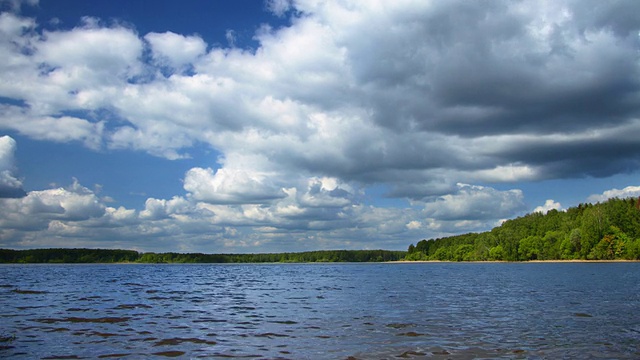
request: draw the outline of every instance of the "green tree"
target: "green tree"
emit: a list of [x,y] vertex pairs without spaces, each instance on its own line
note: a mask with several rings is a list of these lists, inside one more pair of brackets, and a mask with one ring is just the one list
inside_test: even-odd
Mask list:
[[548,231],[543,238],[542,241],[541,255],[540,258],[542,260],[559,259],[561,256],[560,246],[562,241],[564,237],[564,233],[558,230],[553,231]]
[[454,252],[452,260],[457,261],[469,261],[473,260],[473,258],[474,246],[470,244],[462,244],[457,247]]
[[581,232],[580,254],[581,258],[587,259],[589,256],[594,246],[604,237],[606,228],[608,228],[608,222],[605,216],[605,214],[601,206],[593,206],[586,209],[582,217]]
[[450,249],[447,247],[441,247],[436,250],[436,251],[432,257],[434,260],[447,261],[451,261],[452,259],[452,255]]
[[625,258],[631,260],[640,260],[640,239],[636,239],[632,241],[629,241],[626,247],[625,252]]
[[416,251],[415,246],[412,244],[410,244],[408,248],[408,254],[412,254],[413,253]]
[[427,255],[429,255],[430,245],[434,242],[432,241],[425,240],[423,239],[416,244],[415,251],[419,251]]
[[418,251],[414,251],[414,252],[408,254],[405,258],[405,260],[410,261],[425,261],[429,260],[429,257],[425,254],[422,252]]
[[495,261],[500,261],[505,259],[505,253],[503,247],[500,245],[498,245],[489,249],[489,259]]
[[533,260],[538,260],[542,251],[543,243],[542,239],[538,236],[528,236],[520,241],[518,248],[519,259],[524,261]]

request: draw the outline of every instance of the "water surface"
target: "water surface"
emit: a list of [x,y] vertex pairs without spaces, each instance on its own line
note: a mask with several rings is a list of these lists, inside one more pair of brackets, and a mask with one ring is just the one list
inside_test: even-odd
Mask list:
[[173,357],[196,358],[375,359],[432,359],[518,358],[541,359],[572,358],[640,358],[640,263],[405,263],[399,264],[133,265],[1,265],[0,273],[0,358],[154,358]]

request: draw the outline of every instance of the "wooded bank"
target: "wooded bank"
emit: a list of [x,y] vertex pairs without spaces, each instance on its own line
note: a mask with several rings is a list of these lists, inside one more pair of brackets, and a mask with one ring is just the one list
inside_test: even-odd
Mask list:
[[409,246],[406,260],[482,261],[491,260],[516,261],[545,260],[640,260],[640,199],[636,198],[619,199],[615,198],[602,203],[592,204],[584,204],[562,211],[552,210],[545,214],[537,212],[508,221],[490,231],[479,233],[472,233],[436,239],[423,240]]

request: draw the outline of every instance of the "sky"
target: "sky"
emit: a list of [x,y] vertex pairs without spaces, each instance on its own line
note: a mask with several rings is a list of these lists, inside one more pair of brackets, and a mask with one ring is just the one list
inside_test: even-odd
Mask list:
[[579,204],[640,195],[640,1],[559,0],[547,1],[277,0],[173,1],[0,0],[0,248],[16,249],[62,247],[119,248],[142,251],[228,253],[289,252],[328,249],[404,249],[420,240],[488,230],[507,220],[535,211],[562,210]]

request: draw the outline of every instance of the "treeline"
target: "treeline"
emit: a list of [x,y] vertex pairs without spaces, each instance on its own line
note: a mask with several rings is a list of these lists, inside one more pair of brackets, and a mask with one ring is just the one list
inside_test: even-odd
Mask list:
[[552,210],[544,215],[538,212],[507,221],[488,232],[467,234],[437,239],[423,240],[409,246],[406,260],[478,261],[494,260],[513,261],[546,260],[615,260],[619,259],[640,260],[640,199],[632,198],[622,199],[614,198],[603,203],[591,204],[583,204],[565,211]]
[[19,250],[0,249],[0,263],[108,263],[135,262],[140,258],[140,254],[136,251],[126,250],[87,249],[86,249],[56,248],[58,249],[41,249]]
[[316,251],[293,253],[274,253],[252,254],[208,254],[192,253],[188,254],[174,253],[142,253],[138,262],[149,263],[272,263],[297,262],[301,263],[312,262],[374,262],[395,261],[403,259],[406,255],[406,251],[370,250],[324,250],[320,251]]
[[85,249],[71,249],[59,248],[57,249],[42,249],[18,250],[0,249],[0,263],[266,263],[289,262],[377,262],[401,260],[406,255],[406,251],[369,250],[329,250],[292,253],[244,254],[214,254],[192,253],[141,253],[129,250]]

